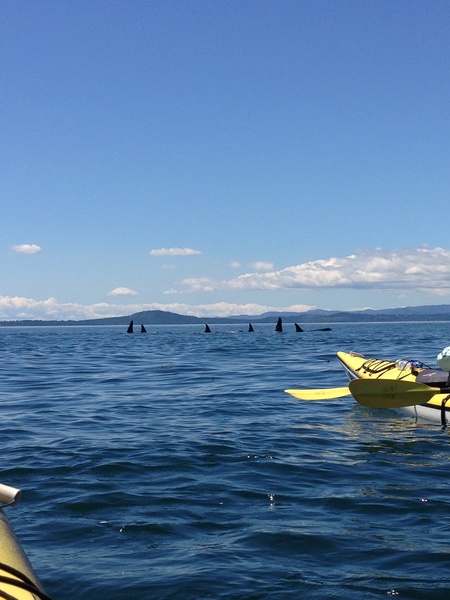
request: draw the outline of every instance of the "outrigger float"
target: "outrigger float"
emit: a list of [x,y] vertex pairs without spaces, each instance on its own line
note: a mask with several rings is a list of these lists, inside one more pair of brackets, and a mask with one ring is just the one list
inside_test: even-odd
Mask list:
[[302,390],[290,389],[285,391],[296,398],[304,400],[322,400],[341,397],[352,394],[359,404],[373,408],[393,408],[427,420],[438,421],[445,427],[450,416],[450,347],[446,347],[437,357],[438,369],[434,369],[417,360],[401,359],[394,361],[366,357],[360,353],[339,351],[337,357],[349,380],[349,387],[344,387],[313,390]]
[[11,600],[51,600],[44,590],[10,524],[2,508],[18,503],[21,496],[21,491],[6,485],[0,484],[0,598]]

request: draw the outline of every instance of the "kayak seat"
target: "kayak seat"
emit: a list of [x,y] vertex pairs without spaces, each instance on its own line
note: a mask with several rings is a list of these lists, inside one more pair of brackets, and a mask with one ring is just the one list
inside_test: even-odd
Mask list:
[[449,378],[449,374],[445,371],[437,369],[423,369],[416,378],[416,382],[421,383],[435,387],[446,387],[447,382]]

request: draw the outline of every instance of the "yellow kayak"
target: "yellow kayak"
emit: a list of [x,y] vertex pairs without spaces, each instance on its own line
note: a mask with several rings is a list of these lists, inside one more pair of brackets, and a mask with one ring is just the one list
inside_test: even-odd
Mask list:
[[[336,356],[344,369],[349,380],[360,379],[373,379],[415,382],[425,384],[434,388],[446,388],[449,380],[449,374],[443,370],[430,368],[418,361],[412,360],[399,360],[395,361],[373,358],[368,358],[359,353],[339,351]],[[400,408],[402,411],[428,420],[439,421],[445,426],[448,416],[450,419],[450,396],[448,392],[436,393],[425,403]]]
[[50,600],[49,596],[46,595],[41,584],[38,579],[4,512],[3,507],[17,503],[20,498],[20,491],[14,488],[0,484],[0,598],[5,598],[9,600]]

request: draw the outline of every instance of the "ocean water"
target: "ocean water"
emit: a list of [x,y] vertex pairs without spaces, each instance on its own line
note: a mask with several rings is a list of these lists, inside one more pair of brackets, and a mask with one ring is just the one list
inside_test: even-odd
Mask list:
[[450,343],[450,323],[335,324],[329,332],[313,331],[317,326],[304,326],[305,333],[295,333],[293,324],[285,324],[283,334],[275,334],[273,325],[254,325],[255,333],[247,333],[247,327],[211,325],[211,335],[198,326],[147,326],[148,333],[128,335],[122,327],[8,327],[0,329],[0,383],[2,442],[0,482],[23,489],[22,503],[5,511],[48,594],[57,600],[123,600],[133,598],[153,600],[370,599],[387,598],[447,600],[450,596],[450,547],[449,432],[436,423],[419,422],[395,412],[368,410],[349,398],[316,402],[298,401],[283,392],[285,388],[345,386],[346,377],[335,356],[337,350],[358,351],[369,357],[419,359],[434,366],[437,353]]

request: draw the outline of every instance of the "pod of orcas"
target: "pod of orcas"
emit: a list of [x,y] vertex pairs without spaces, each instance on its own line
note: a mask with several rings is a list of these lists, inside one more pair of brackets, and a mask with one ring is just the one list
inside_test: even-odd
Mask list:
[[[134,323],[132,319],[127,329],[127,333],[133,333],[134,331]],[[145,326],[142,323],[141,326],[141,333],[147,333]]]
[[[283,326],[281,317],[279,317],[277,323],[275,327],[275,332],[279,332],[279,333],[283,332]],[[132,319],[127,329],[127,333],[134,333],[134,323]],[[296,323],[294,323],[296,332],[304,332],[304,330]],[[331,327],[322,328],[311,330],[314,331],[331,331]],[[205,324],[205,328],[204,333],[212,333],[212,332],[208,324]],[[253,334],[254,329],[251,323],[249,323],[248,332]],[[141,333],[147,333],[145,326],[141,324],[140,329]]]
[[[283,326],[281,317],[279,317],[276,324],[275,328],[275,332],[283,333]],[[304,328],[303,330],[298,323],[294,323],[296,332],[304,332]],[[316,329],[310,331],[329,331],[333,330],[329,327],[322,328]],[[254,331],[253,325],[249,322],[248,331],[249,333],[253,333]],[[205,326],[205,333],[212,333],[210,328],[207,323]]]

